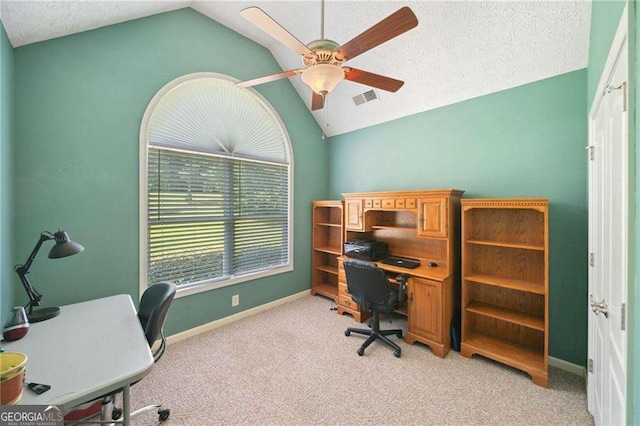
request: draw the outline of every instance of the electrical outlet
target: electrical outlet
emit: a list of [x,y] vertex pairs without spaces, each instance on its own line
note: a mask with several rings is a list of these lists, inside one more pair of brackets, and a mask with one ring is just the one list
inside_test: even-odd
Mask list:
[[239,295],[233,295],[232,298],[232,307],[238,306],[239,304]]

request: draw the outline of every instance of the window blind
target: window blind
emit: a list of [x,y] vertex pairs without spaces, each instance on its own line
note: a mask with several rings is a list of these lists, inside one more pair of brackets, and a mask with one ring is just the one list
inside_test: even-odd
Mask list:
[[184,152],[165,148],[148,146],[147,253],[147,285],[167,280],[183,286],[214,280],[221,280],[288,264],[289,235],[288,198],[289,167],[285,165],[228,157]]

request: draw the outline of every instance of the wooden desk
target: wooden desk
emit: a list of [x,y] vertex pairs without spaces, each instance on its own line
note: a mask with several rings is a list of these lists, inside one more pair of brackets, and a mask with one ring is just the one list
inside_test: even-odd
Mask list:
[[[451,189],[440,190],[408,191],[342,194],[345,199],[344,241],[357,238],[373,239],[386,242],[392,254],[420,259],[421,266],[412,270],[378,262],[379,267],[393,273],[404,273],[410,275],[407,285],[407,304],[408,330],[405,339],[408,343],[420,342],[431,347],[435,355],[445,357],[451,347],[450,324],[454,314],[459,310],[460,278],[459,270],[460,248],[460,201],[463,191]],[[337,313],[349,313],[358,321],[366,320],[370,314],[361,310],[348,293],[345,273],[342,264],[344,257],[338,257]],[[438,263],[437,267],[427,267],[429,262]]]
[[[425,262],[421,260],[421,266],[413,269],[402,268],[379,262],[375,262],[379,267],[393,275],[402,273],[410,276],[407,282],[405,304],[401,305],[396,312],[407,316],[408,322],[408,331],[405,336],[405,342],[412,344],[418,341],[430,347],[435,355],[444,358],[451,348],[451,339],[449,328],[452,317],[459,308],[455,301],[456,290],[454,286],[454,278],[444,268],[424,266]],[[370,313],[362,311],[359,305],[353,301],[347,289],[346,275],[344,271],[343,262],[347,257],[343,256],[338,259],[339,263],[339,277],[338,314],[350,313],[359,323],[371,317]]]
[[21,340],[6,343],[3,348],[7,351],[24,353],[28,356],[25,381],[51,385],[51,390],[39,395],[25,388],[18,405],[56,405],[65,412],[82,403],[92,400],[112,391],[123,388],[123,420],[125,425],[130,425],[130,384],[146,376],[155,364],[130,295],[118,295],[60,307],[60,315],[47,321],[31,324],[28,334]]

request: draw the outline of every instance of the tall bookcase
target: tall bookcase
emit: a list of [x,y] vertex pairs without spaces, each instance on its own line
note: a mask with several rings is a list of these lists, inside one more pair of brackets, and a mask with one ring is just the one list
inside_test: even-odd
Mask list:
[[337,301],[338,293],[338,258],[343,253],[343,201],[313,201],[312,206],[313,213],[312,260],[312,274],[311,295],[319,294]]
[[478,354],[524,371],[532,377],[534,383],[546,387],[548,382],[548,203],[546,199],[462,199],[462,209],[462,333],[461,354],[466,357]]

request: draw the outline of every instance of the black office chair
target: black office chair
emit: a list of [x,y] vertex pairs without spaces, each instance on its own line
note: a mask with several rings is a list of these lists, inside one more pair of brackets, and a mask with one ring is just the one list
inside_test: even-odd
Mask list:
[[[155,284],[148,288],[143,294],[138,311],[138,317],[142,326],[146,338],[150,348],[154,345],[157,340],[161,339],[160,345],[154,353],[154,362],[158,361],[164,353],[166,346],[166,340],[162,330],[169,308],[174,298],[176,291],[176,287],[173,283],[164,282]],[[114,408],[114,393],[103,397],[101,411],[101,421],[118,420],[122,414],[121,408]],[[158,409],[159,421],[165,421],[169,417],[170,409],[166,408],[163,409],[161,404],[153,404],[131,412],[132,419],[135,416],[147,411]]]
[[370,336],[357,351],[358,355],[362,356],[365,350],[374,340],[380,340],[394,349],[394,356],[401,357],[401,348],[386,336],[394,334],[401,339],[403,331],[399,329],[387,330],[380,330],[379,323],[380,312],[388,313],[393,312],[404,299],[404,285],[406,281],[406,275],[402,274],[395,279],[399,281],[399,291],[395,291],[391,286],[384,271],[373,263],[352,259],[348,259],[343,262],[347,280],[348,290],[354,301],[360,305],[364,310],[373,312],[373,318],[370,324],[371,329],[347,328],[344,335],[349,336],[351,332]]

